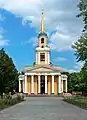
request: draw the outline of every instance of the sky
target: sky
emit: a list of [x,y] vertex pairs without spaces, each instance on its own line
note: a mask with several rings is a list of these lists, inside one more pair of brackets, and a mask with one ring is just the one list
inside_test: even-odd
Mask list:
[[45,15],[45,30],[48,34],[48,42],[51,49],[51,60],[54,65],[56,65],[60,66],[65,70],[71,72],[77,71],[76,72],[80,71],[81,67],[82,67],[83,63],[79,62],[77,62],[76,57],[74,54],[74,51],[71,46],[79,39],[82,33],[83,25],[82,19],[75,16],[79,13],[79,9],[77,7],[78,2],[79,4],[79,0],[0,0],[0,49],[4,48],[6,52],[13,60],[15,65],[20,72],[22,70],[24,66],[28,65],[32,65],[35,60],[35,51],[38,39],[37,37],[40,30],[41,20],[41,10],[44,9]]

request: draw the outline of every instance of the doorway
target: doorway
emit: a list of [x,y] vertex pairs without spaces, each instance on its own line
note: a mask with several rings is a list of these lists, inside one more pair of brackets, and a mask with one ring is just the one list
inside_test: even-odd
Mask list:
[[41,77],[41,94],[45,94],[45,76],[43,74]]

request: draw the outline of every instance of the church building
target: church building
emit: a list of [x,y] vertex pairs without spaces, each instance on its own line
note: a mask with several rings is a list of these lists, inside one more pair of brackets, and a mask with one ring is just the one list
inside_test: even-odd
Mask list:
[[34,94],[36,95],[41,94],[45,94],[52,95],[50,94],[57,95],[64,93],[62,92],[67,92],[67,76],[62,74],[63,71],[61,67],[57,66],[54,66],[51,61],[50,56],[50,47],[48,45],[48,36],[44,29],[44,11],[42,10],[41,27],[41,29],[38,35],[38,46],[36,48],[36,59],[33,65],[31,66],[25,66],[23,69],[23,74],[19,75],[19,92],[22,92],[28,95]]

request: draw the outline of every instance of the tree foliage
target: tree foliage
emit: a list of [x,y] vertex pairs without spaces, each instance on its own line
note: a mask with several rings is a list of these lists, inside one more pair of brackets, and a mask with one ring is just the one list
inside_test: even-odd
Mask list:
[[87,92],[87,62],[85,62],[85,63],[81,70],[82,78],[82,79],[84,82],[84,91]]
[[77,15],[77,17],[82,17],[83,19],[84,24],[84,28],[83,33],[86,29],[87,31],[87,0],[80,0],[79,4],[78,5],[79,11],[80,9],[80,14]]
[[83,87],[82,75],[79,71],[78,73],[74,72],[75,73],[70,73],[68,77],[68,90],[69,92],[76,91],[82,91]]
[[18,86],[18,72],[12,60],[12,58],[11,58],[5,53],[4,49],[1,49],[0,52],[0,92],[1,96],[3,93],[7,93],[13,91],[15,89],[16,90]]
[[86,32],[83,36],[82,34],[82,37],[73,45],[72,46],[75,50],[75,54],[77,57],[78,61],[87,61],[87,36]]
[[75,55],[77,56],[77,61],[84,61],[85,64],[84,65],[79,73],[72,73],[70,74],[68,79],[69,83],[68,85],[69,89],[69,90],[76,91],[82,91],[87,92],[87,0],[80,0],[78,5],[80,12],[77,17],[82,17],[83,19],[84,25],[84,29],[82,35],[78,41],[72,45],[72,47],[75,51]]

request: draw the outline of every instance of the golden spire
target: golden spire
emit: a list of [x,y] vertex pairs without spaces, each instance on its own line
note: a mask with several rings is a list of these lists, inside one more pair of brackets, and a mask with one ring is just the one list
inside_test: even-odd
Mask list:
[[41,26],[41,33],[44,33],[44,9],[42,9],[42,15]]

